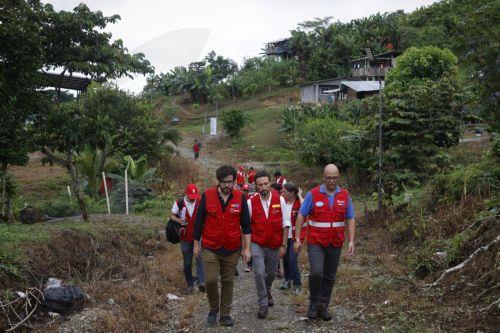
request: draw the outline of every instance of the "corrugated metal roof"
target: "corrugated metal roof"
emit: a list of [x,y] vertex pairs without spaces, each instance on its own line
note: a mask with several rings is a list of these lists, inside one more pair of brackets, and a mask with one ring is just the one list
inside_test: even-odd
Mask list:
[[[357,92],[375,91],[379,91],[380,87],[379,82],[377,81],[341,81],[340,85],[342,86],[343,85],[348,87],[352,89]],[[384,87],[384,83],[382,80],[382,88]]]

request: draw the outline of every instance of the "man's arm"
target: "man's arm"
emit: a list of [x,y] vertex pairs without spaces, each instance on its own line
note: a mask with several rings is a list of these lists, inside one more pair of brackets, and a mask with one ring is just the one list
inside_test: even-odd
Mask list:
[[242,256],[244,261],[246,263],[250,260],[251,256],[250,246],[251,242],[251,230],[250,215],[246,197],[246,195],[242,195],[242,210],[240,220],[240,224],[244,239],[243,244]]
[[204,225],[206,214],[206,198],[204,192],[201,197],[200,204],[197,211],[196,216],[193,233],[193,238],[197,241],[199,241],[201,237]]
[[348,222],[347,234],[348,232],[349,245],[347,254],[350,255],[354,254],[355,246],[354,247],[355,231],[355,213],[351,198],[349,197],[347,210],[346,214],[347,224]]

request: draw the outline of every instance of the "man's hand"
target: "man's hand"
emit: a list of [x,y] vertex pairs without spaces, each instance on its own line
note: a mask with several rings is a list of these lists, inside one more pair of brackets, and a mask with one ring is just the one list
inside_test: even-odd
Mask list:
[[279,256],[279,258],[283,258],[285,256],[286,252],[286,247],[282,245],[283,246],[280,246],[278,254]]
[[354,242],[349,242],[349,245],[347,253],[348,256],[353,256],[355,251],[355,249]]
[[300,250],[301,242],[300,240],[295,240],[294,242],[293,249],[295,253],[299,253]]
[[244,262],[247,263],[250,261],[251,257],[251,252],[249,248],[244,248],[242,252],[242,257]]
[[193,254],[195,258],[199,258],[198,257],[200,254],[200,250],[199,241],[195,240],[194,241]]

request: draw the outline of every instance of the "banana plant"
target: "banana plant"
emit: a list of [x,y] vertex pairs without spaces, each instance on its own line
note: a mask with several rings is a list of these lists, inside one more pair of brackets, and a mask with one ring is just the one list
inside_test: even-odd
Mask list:
[[109,147],[105,147],[104,150],[97,148],[93,148],[87,145],[85,148],[75,159],[78,169],[86,178],[88,182],[88,190],[93,198],[97,198],[102,178],[102,173],[103,171],[107,173],[117,170],[119,166],[119,162],[115,159],[108,156],[110,151]]
[[145,155],[141,156],[139,159],[135,160],[129,154],[123,158],[127,164],[126,166],[129,178],[133,181],[142,182],[147,183],[149,179],[153,176],[156,170],[155,168],[148,168],[148,163],[147,159]]

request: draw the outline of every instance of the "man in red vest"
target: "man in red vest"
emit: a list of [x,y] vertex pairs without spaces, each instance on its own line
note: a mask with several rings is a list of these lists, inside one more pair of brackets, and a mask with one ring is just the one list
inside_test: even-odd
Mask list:
[[[187,285],[187,292],[190,293],[194,290],[194,285],[195,279],[192,274],[193,248],[193,235],[194,225],[200,200],[199,191],[195,184],[187,184],[185,191],[185,196],[174,202],[171,211],[171,220],[179,223],[184,226],[184,227],[180,236],[180,244],[183,257],[183,270]],[[200,256],[196,256],[196,268],[198,289],[202,292],[206,291],[205,290],[203,262]]]
[[[251,231],[250,220],[246,197],[241,191],[233,189],[236,177],[236,171],[234,167],[225,165],[216,169],[216,175],[218,182],[218,186],[206,190],[202,196],[195,223],[193,236],[195,240],[194,245],[194,256],[200,255],[200,238],[205,271],[205,283],[210,309],[207,319],[208,325],[216,325],[217,317],[220,309],[220,316],[219,321],[222,326],[233,326],[234,322],[230,316],[230,312],[233,295],[234,277],[240,253],[242,252],[243,261],[248,262],[251,256],[250,249]],[[241,251],[242,244],[242,231],[244,235],[243,251]],[[221,289],[219,298],[219,275]]]
[[244,166],[240,165],[237,172],[236,180],[236,184],[241,188],[245,182]]
[[278,260],[285,255],[288,235],[288,230],[290,227],[290,212],[286,213],[284,209],[286,203],[283,197],[280,196],[278,192],[271,190],[271,182],[269,174],[265,171],[260,171],[256,173],[255,178],[258,194],[254,195],[248,201],[252,231],[251,242],[251,248],[252,260],[259,305],[258,318],[266,318],[268,314],[268,307],[274,306],[274,302],[271,292],[271,287],[278,269]]
[[284,176],[283,177],[281,173],[278,169],[276,172],[275,170],[274,177],[275,183],[276,183],[280,190],[281,191],[283,187],[286,183],[286,180]]
[[[323,177],[324,183],[308,192],[300,209],[296,221],[296,235],[300,235],[304,218],[309,217],[307,237],[307,245],[310,268],[309,282],[310,298],[310,303],[307,316],[311,319],[316,319],[318,316],[327,321],[333,319],[328,310],[342,248],[345,239],[346,221],[348,226],[347,231],[349,241],[348,252],[349,256],[354,254],[355,217],[353,205],[348,191],[338,186],[339,170],[335,165],[330,164],[325,167]],[[300,236],[294,242],[294,251],[298,253],[301,245]]]
[[247,175],[248,182],[249,184],[253,184],[255,181],[255,176],[256,172],[254,168],[250,166],[249,171]]

